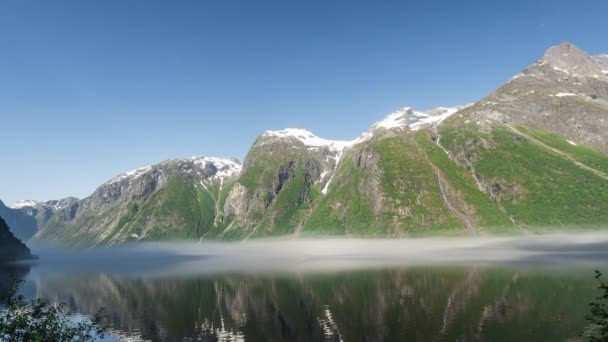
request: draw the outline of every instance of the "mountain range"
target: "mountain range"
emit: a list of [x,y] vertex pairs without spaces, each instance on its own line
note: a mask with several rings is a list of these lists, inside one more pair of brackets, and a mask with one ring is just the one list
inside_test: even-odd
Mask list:
[[0,216],[4,217],[18,237],[29,241],[49,240],[75,246],[111,245],[140,241],[188,239],[245,239],[273,236],[345,235],[359,237],[400,237],[426,235],[467,235],[524,233],[544,231],[553,227],[568,229],[601,227],[608,225],[608,55],[591,56],[565,41],[548,49],[542,57],[478,102],[454,108],[437,108],[421,111],[406,107],[390,114],[352,141],[339,141],[320,138],[303,127],[265,132],[256,139],[242,164],[237,159],[200,157],[170,160],[124,173],[99,186],[91,195],[83,199],[70,198],[48,202],[21,201],[8,208],[0,201]]

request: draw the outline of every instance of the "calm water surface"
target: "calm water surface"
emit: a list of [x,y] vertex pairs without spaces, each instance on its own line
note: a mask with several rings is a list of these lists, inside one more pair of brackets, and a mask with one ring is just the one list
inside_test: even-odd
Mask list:
[[[32,267],[25,276],[24,294],[65,302],[73,313],[89,315],[101,308],[106,310],[114,339],[164,341],[563,341],[576,336],[586,327],[585,315],[590,301],[598,294],[593,277],[593,269],[608,265],[604,245],[589,242],[574,248],[533,244],[533,253],[500,261],[468,258],[459,262],[423,259],[416,262],[401,255],[385,260],[363,250],[353,263],[350,252],[292,260],[287,256],[282,260],[271,252],[252,254],[249,263],[263,267],[249,267],[246,262],[225,262],[226,256],[181,258],[143,254],[128,258],[113,252],[108,257],[95,254],[84,256],[70,267],[53,267],[62,257]],[[497,249],[492,247],[474,248],[477,252]],[[286,267],[273,268],[272,263],[281,264]],[[449,256],[449,250],[436,251]],[[244,268],[233,267],[244,263]]]

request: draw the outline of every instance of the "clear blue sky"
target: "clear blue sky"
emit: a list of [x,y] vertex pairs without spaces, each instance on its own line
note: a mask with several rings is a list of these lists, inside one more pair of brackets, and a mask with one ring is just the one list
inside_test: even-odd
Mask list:
[[100,184],[118,173],[171,158],[198,155],[243,157],[257,135],[267,130],[302,125],[325,138],[352,139],[381,117],[404,105],[421,109],[462,104],[479,99],[538,58],[546,48],[567,39],[590,53],[608,52],[608,1],[443,1],[272,1],[9,1],[0,1],[0,143],[2,147],[0,174],[0,198],[8,204],[20,199],[53,199],[72,195],[84,198]]

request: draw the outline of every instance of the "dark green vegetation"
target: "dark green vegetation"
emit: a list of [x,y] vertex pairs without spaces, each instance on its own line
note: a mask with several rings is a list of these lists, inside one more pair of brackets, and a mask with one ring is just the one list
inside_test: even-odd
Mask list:
[[608,341],[608,285],[602,279],[602,273],[596,270],[595,278],[598,282],[598,289],[601,293],[596,297],[594,301],[590,303],[590,313],[586,316],[587,320],[593,325],[583,333],[587,340],[593,342],[603,342]]
[[593,299],[595,291],[589,271],[498,269],[473,267],[451,268],[416,268],[272,275],[238,274],[220,274],[200,277],[146,278],[78,274],[40,279],[39,293],[46,297],[72,300],[77,311],[85,313],[95,313],[102,302],[113,328],[145,339],[159,341],[182,341],[186,338],[204,338],[214,340],[223,334],[238,336],[247,341],[322,341],[326,340],[369,341],[563,341],[577,336],[586,327],[587,302]]
[[29,249],[11,233],[8,226],[4,220],[0,217],[0,264],[17,261],[21,260],[32,259],[33,257]]
[[0,313],[0,341],[22,341],[43,342],[47,341],[66,342],[76,342],[93,341],[103,337],[105,328],[101,327],[102,316],[99,311],[91,321],[73,322],[69,318],[64,304],[54,305],[43,299],[26,300],[24,296],[17,294],[20,282],[15,280],[7,291],[2,293],[0,304],[3,309]]

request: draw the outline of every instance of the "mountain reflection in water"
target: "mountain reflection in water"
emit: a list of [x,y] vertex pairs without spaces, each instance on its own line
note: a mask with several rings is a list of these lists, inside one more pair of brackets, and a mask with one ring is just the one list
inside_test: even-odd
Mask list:
[[[278,268],[262,267],[264,263],[290,264],[290,257],[281,260],[269,250],[270,259],[251,255],[250,265],[258,264],[261,268],[235,269],[236,261],[221,264],[222,257],[211,257],[196,261],[187,258],[164,264],[156,271],[150,257],[141,257],[141,270],[136,259],[130,259],[132,271],[109,272],[105,269],[57,268],[42,264],[32,269],[27,277],[28,294],[66,303],[73,312],[89,315],[104,307],[114,335],[131,340],[175,341],[562,341],[578,335],[586,326],[585,316],[589,302],[597,295],[592,269],[606,265],[605,246],[593,238],[577,246],[531,242],[526,244],[518,242],[516,250],[526,249],[514,259],[488,263],[480,254],[477,262],[473,262],[473,253],[497,249],[496,245],[469,248],[470,257],[457,263],[396,262],[392,258],[382,267],[382,260],[362,251],[359,261],[368,258],[374,262],[362,262],[360,267],[352,266],[315,269],[311,267]],[[320,255],[308,256],[303,259],[319,264]],[[341,266],[346,256],[331,253]],[[443,249],[444,255],[452,255]]]
[[219,275],[198,277],[144,278],[115,277],[103,274],[77,275],[33,279],[38,296],[66,302],[74,312],[91,314],[104,307],[113,328],[120,331],[138,333],[144,340],[167,341],[181,341],[185,337],[195,341],[341,341],[369,341],[392,340],[400,341],[507,340],[557,340],[576,335],[585,325],[583,317],[594,294],[590,272],[540,272],[528,270],[490,269],[475,267],[441,268],[422,268],[350,271],[341,273],[264,275]]

